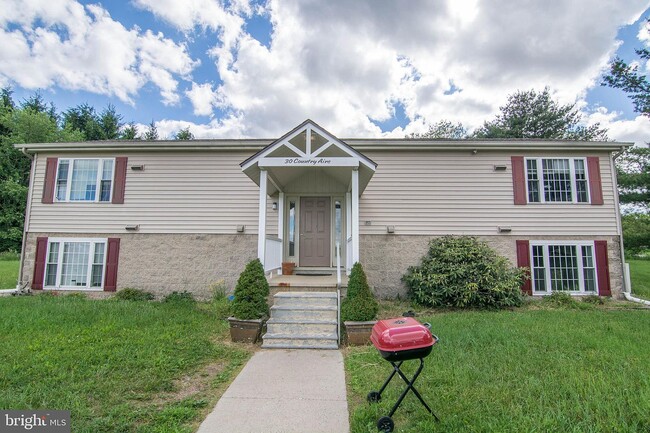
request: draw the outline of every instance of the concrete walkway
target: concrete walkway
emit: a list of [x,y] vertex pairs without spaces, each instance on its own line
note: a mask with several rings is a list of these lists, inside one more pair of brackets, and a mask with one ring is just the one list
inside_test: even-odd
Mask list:
[[349,427],[345,380],[342,354],[337,350],[275,350],[260,350],[249,361],[218,402],[214,409],[200,426],[198,433],[215,433],[219,432],[238,433],[281,433],[304,432],[317,433],[349,433]]

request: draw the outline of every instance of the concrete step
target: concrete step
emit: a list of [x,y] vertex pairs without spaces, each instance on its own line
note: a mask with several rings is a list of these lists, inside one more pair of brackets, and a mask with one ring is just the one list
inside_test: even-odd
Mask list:
[[316,320],[312,319],[306,320],[292,320],[271,318],[267,322],[267,332],[271,334],[302,335],[337,335],[337,320]]
[[336,334],[309,335],[299,334],[292,334],[268,333],[263,336],[262,348],[295,349],[338,349],[337,336]]
[[270,312],[272,318],[294,320],[337,320],[337,310],[336,306],[300,306],[275,305],[271,307]]
[[334,292],[295,292],[280,292],[275,294],[273,298],[274,305],[283,306],[307,307],[324,306],[330,306],[337,307],[337,294]]

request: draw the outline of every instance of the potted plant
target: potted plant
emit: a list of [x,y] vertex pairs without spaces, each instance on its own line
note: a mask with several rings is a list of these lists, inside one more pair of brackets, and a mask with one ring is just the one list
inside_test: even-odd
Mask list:
[[231,306],[231,310],[233,317],[229,317],[231,338],[235,342],[247,342],[254,343],[259,338],[264,321],[267,316],[269,307],[268,308],[267,298],[269,294],[269,286],[265,276],[263,267],[259,259],[255,259],[247,264],[245,269],[240,275],[234,293],[234,299]]
[[369,343],[372,328],[376,323],[375,319],[378,311],[378,304],[372,293],[368,284],[366,275],[360,263],[358,262],[353,265],[348,282],[347,295],[341,304],[341,319],[344,323],[347,336],[348,345],[363,345]]

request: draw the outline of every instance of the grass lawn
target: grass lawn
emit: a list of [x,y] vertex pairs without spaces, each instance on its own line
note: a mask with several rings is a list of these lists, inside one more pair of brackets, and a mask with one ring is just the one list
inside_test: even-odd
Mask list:
[[73,432],[191,432],[213,407],[221,393],[250,356],[251,347],[229,344],[227,322],[217,319],[206,304],[143,302],[108,300],[89,300],[73,296],[38,296],[0,298],[0,400],[0,409],[41,408],[71,410]]
[[[650,432],[650,310],[622,310],[594,309],[590,310],[527,308],[512,312],[447,312],[418,316],[418,320],[430,322],[440,341],[425,362],[425,369],[415,385],[442,421],[437,424],[410,392],[394,416],[395,432]],[[405,385],[399,378],[394,378],[377,405],[366,403],[367,392],[380,388],[392,368],[372,346],[347,349],[345,364],[348,386],[352,433],[375,432],[378,418],[387,415]],[[418,361],[410,361],[412,372]]]
[[632,290],[633,294],[645,299],[650,300],[650,260],[632,259],[627,260],[630,266],[630,276],[632,284]]
[[19,260],[0,260],[0,290],[9,289],[15,289],[17,280],[19,264]]

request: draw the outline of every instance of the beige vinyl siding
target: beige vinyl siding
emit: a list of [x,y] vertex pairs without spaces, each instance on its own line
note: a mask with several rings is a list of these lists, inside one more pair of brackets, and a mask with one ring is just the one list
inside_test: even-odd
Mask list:
[[[364,154],[378,163],[377,171],[360,198],[360,234],[386,234],[386,225],[394,225],[396,234],[429,235],[456,234],[495,235],[499,226],[511,226],[511,236],[556,235],[617,235],[617,226],[609,154],[605,152],[543,152],[479,151],[475,156],[471,151],[363,150]],[[207,151],[165,152],[143,151],[118,153],[38,154],[35,166],[34,188],[28,230],[32,232],[83,233],[126,233],[124,226],[139,223],[141,233],[199,233],[236,234],[237,225],[246,225],[245,234],[257,234],[259,187],[241,171],[239,163],[250,156],[251,151]],[[604,206],[594,206],[587,204],[530,204],[523,206],[514,206],[510,158],[513,154],[531,157],[576,157],[599,156],[603,188]],[[41,204],[46,157],[114,157],[129,156],[124,204],[98,203],[65,203]],[[331,178],[319,180],[310,174],[285,185],[292,190],[303,190],[307,185],[318,189],[319,194],[347,187]],[[276,236],[278,211],[272,210],[272,203],[279,201],[277,195],[267,199],[267,234]],[[494,172],[494,165],[507,165],[506,172]],[[145,165],[143,172],[131,171],[131,165]]]
[[[35,166],[34,189],[29,229],[33,232],[106,233],[126,232],[124,226],[131,224],[140,224],[139,233],[202,233],[235,234],[237,225],[246,225],[245,234],[256,234],[258,226],[258,211],[259,187],[242,172],[239,163],[250,156],[250,152],[206,152],[154,152],[109,154],[103,153],[81,154],[39,154]],[[70,157],[105,157],[128,156],[128,164],[124,204],[98,203],[65,203],[43,204],[41,202],[46,160],[48,156],[63,158]],[[272,199],[268,198],[269,227],[276,217],[271,208]],[[141,172],[130,170],[131,165],[144,165],[145,169]],[[277,233],[277,229],[269,233]]]
[[[411,151],[365,151],[366,155],[379,165],[360,201],[360,234],[386,234],[386,225],[394,225],[396,234],[429,235],[460,234],[477,235],[495,235],[499,226],[511,226],[511,236],[524,235],[617,235],[617,223],[609,155],[607,152],[590,152],[586,154],[571,152],[529,152],[482,151],[474,154],[470,151],[449,152]],[[576,157],[599,156],[603,189],[604,205],[594,206],[587,204],[542,204],[514,205],[511,163],[511,155],[530,157]],[[506,172],[494,172],[494,165],[507,165]]]

